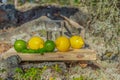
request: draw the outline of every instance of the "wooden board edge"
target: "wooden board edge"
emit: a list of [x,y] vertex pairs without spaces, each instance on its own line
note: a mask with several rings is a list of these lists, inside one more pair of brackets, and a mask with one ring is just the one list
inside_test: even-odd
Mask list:
[[[5,53],[3,53],[2,58],[6,59],[11,56],[16,55],[20,57],[22,61],[73,61],[88,60],[96,60],[97,58],[96,59],[97,54],[96,56],[96,51],[92,50],[88,50],[91,52],[84,52],[84,49],[82,53],[83,54],[79,53],[79,51],[74,52],[73,50],[72,53],[67,52],[65,53],[59,53],[61,52],[53,53],[46,53],[45,55],[37,54],[28,54],[24,53],[26,54],[18,53],[13,49],[11,49]],[[86,55],[84,56],[87,56],[83,58],[82,56]],[[53,54],[55,55],[50,55]],[[35,57],[37,58],[34,58]]]

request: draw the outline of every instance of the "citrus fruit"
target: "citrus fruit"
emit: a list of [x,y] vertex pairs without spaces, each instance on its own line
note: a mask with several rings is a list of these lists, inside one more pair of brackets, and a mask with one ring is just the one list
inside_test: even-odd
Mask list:
[[37,49],[38,50],[29,49],[25,48],[27,49],[24,49],[20,52],[24,53],[28,53],[35,54],[37,53],[38,54],[43,54],[47,51],[43,48]]
[[29,49],[25,49],[20,52],[25,53],[35,53],[37,51],[35,50]]
[[39,53],[43,55],[46,51],[47,52],[45,48],[41,48],[37,50],[37,53]]
[[36,50],[40,48],[43,48],[44,46],[44,40],[41,38],[37,36],[35,36],[31,38],[28,42],[28,47],[31,49]]
[[17,52],[21,52],[22,50],[27,48],[27,43],[23,40],[16,40],[14,44],[14,48]]
[[84,41],[82,37],[80,36],[72,36],[70,39],[71,47],[75,49],[79,49],[83,47],[84,45]]
[[59,51],[64,52],[69,50],[70,46],[70,42],[68,38],[64,36],[60,36],[62,37],[58,37],[55,41],[56,47]]
[[55,45],[54,41],[50,40],[47,40],[44,45],[44,49],[45,48],[47,52],[53,52],[55,48]]

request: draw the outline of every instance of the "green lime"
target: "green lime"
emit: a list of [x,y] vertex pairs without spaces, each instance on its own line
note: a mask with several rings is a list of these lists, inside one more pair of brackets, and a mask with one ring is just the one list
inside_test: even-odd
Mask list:
[[47,52],[45,48],[41,48],[37,50],[37,53],[44,54],[46,52]]
[[30,49],[24,49],[20,52],[25,53],[34,54],[38,53],[37,54],[41,53],[39,54],[44,54],[46,52],[45,48],[41,48],[36,50]]
[[28,49],[28,53],[36,53],[36,50],[30,49]]
[[29,49],[24,49],[20,52],[24,53],[28,53]]
[[44,44],[44,48],[45,48],[47,52],[53,52],[55,48],[55,44],[54,41],[50,40],[47,40]]
[[14,44],[14,48],[17,52],[21,52],[22,50],[27,48],[27,43],[23,40],[16,40]]

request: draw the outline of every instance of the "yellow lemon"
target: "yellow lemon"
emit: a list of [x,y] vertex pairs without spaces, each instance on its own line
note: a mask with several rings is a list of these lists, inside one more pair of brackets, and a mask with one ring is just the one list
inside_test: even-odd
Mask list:
[[69,50],[70,46],[70,42],[68,38],[64,36],[60,36],[62,37],[58,37],[55,41],[56,47],[59,51],[64,52]]
[[82,37],[80,36],[72,36],[70,39],[71,47],[75,49],[79,49],[83,47],[84,45],[84,41]]
[[45,47],[44,46],[44,40],[41,38],[37,36],[35,36],[31,38],[28,42],[28,46],[30,49],[34,49],[35,50],[41,48]]

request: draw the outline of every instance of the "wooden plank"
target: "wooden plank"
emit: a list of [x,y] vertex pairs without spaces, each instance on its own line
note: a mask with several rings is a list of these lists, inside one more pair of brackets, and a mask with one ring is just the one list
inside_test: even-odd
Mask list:
[[23,61],[70,61],[79,60],[77,61],[82,60],[96,60],[96,52],[94,50],[86,49],[72,50],[71,50],[67,52],[58,52],[46,53],[43,55],[39,54],[35,54],[23,53],[17,53],[12,47],[11,49],[4,53],[3,52],[2,58],[6,59],[7,58],[13,55],[18,55],[21,59]]

